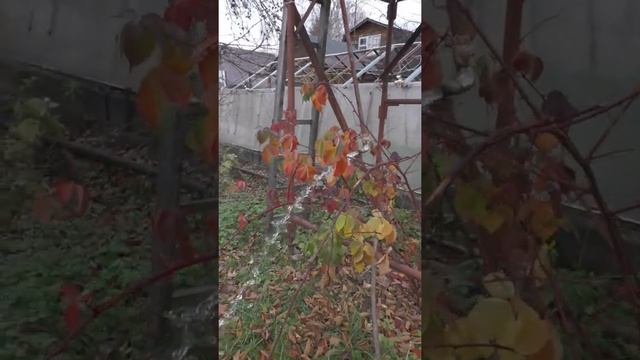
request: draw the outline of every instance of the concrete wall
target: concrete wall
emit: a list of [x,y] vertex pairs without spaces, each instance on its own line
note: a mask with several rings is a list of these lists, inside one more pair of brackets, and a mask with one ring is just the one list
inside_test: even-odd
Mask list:
[[[260,151],[260,145],[255,137],[259,129],[271,126],[275,99],[274,89],[256,90],[252,91],[223,89],[220,98],[220,142]],[[391,141],[391,151],[397,151],[401,156],[410,155],[420,152],[421,146],[421,110],[419,105],[402,105],[389,108],[388,119],[385,125],[387,138]],[[379,84],[359,84],[367,127],[377,135],[378,123],[378,109],[381,93]],[[360,129],[354,110],[355,100],[353,88],[334,86],[334,92],[350,127]],[[389,85],[389,98],[404,98],[415,99],[421,96],[419,82],[415,86],[401,87],[394,84]],[[319,136],[331,127],[339,125],[328,102],[320,116]],[[420,187],[421,179],[421,159],[417,158],[409,170],[409,181],[413,187]],[[296,95],[296,106],[298,119],[311,119],[311,103],[302,101],[301,97]],[[297,135],[301,144],[308,145],[310,126],[300,124],[297,128]],[[295,94],[299,94],[298,88]]]
[[141,76],[147,72],[143,65],[130,74],[126,60],[121,54],[119,46],[119,34],[124,24],[129,20],[151,12],[162,13],[168,1],[157,0],[0,0],[0,60],[24,62],[50,67],[66,73],[116,84],[120,86],[136,88]]
[[[541,57],[544,62],[544,70],[536,86],[544,93],[556,89],[565,93],[576,108],[581,109],[589,106],[614,100],[629,92],[640,83],[640,24],[637,20],[640,10],[640,1],[636,0],[534,0],[524,2],[522,34],[530,33],[525,39],[523,47]],[[637,150],[594,162],[594,168],[604,194],[613,208],[625,206],[640,198],[640,167],[639,154]],[[498,49],[502,49],[505,7],[506,1],[466,0],[467,4],[478,23]],[[496,110],[485,104],[474,89],[468,94],[456,98],[456,114],[459,121],[478,128],[492,127],[496,117]],[[640,130],[640,103],[636,102],[629,109],[602,148],[601,152],[638,147]],[[571,128],[570,133],[580,149],[585,153],[593,144],[617,112]],[[433,7],[431,1],[423,1],[422,13],[425,20],[439,31],[445,30],[448,22],[446,12]],[[521,119],[530,119],[530,113],[522,106]],[[640,210],[626,214],[640,221]],[[444,64],[452,64],[450,56],[442,58]],[[530,96],[536,101],[540,99],[533,91]],[[479,52],[488,53],[486,49],[480,47]]]

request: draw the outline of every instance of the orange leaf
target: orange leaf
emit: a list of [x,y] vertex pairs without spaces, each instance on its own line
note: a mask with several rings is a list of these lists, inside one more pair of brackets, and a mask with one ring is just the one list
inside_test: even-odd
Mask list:
[[290,176],[296,169],[298,165],[298,163],[294,156],[286,156],[283,162],[283,172],[286,176]]
[[177,46],[169,42],[167,42],[163,48],[162,60],[162,64],[172,71],[178,74],[185,75],[190,71],[193,65],[191,55],[188,50]]
[[238,218],[238,227],[241,232],[246,226],[247,226],[248,222],[244,214],[243,213],[239,213]]
[[142,118],[150,127],[154,129],[158,128],[160,119],[160,115],[163,110],[166,103],[166,97],[162,90],[161,85],[157,77],[157,73],[152,70],[142,81],[136,99],[137,110]]
[[327,91],[325,85],[322,84],[317,87],[315,92],[311,99],[313,104],[313,105],[318,112],[322,112],[322,107],[326,104],[327,98]]
[[277,150],[273,144],[269,144],[263,149],[262,154],[262,158],[265,163],[265,164],[269,165],[273,159],[273,157],[278,155],[278,154]]
[[158,68],[157,75],[164,92],[170,101],[180,105],[186,105],[190,102],[192,95],[191,85],[188,77],[184,74],[178,73],[167,67],[162,66]]
[[316,173],[316,169],[310,164],[304,164],[299,166],[297,172],[296,171],[296,176],[299,180],[303,182],[307,182],[311,180]]
[[280,145],[283,150],[283,151],[287,151],[291,152],[295,151],[298,143],[296,136],[292,134],[285,134],[280,141]]
[[341,157],[336,163],[334,171],[334,176],[338,177],[343,175],[345,172],[348,166],[348,161],[345,157]]

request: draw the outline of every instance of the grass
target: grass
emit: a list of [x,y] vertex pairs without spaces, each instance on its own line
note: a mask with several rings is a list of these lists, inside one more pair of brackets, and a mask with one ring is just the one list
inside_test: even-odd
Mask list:
[[[0,265],[2,294],[0,303],[0,359],[40,359],[51,344],[65,336],[67,332],[63,319],[64,306],[59,292],[63,283],[71,282],[87,292],[91,292],[95,301],[99,302],[119,292],[131,283],[147,276],[150,272],[150,217],[154,192],[152,184],[145,177],[127,176],[124,184],[118,187],[113,185],[111,170],[80,162],[80,172],[86,176],[90,189],[95,195],[87,213],[82,217],[50,224],[37,223],[27,209],[0,236]],[[121,355],[128,352],[137,359],[144,346],[143,328],[146,318],[145,308],[145,293],[130,298],[97,318],[66,353],[59,357],[60,360],[81,360],[93,358],[107,347],[113,348]],[[207,278],[202,267],[194,267],[178,273],[174,279],[177,287],[194,285],[198,280]]]
[[[362,288],[362,276],[358,277],[345,264],[340,280],[324,288],[319,287],[320,274],[315,268],[309,281],[302,283],[302,279],[307,270],[305,266],[308,255],[297,261],[286,254],[286,250],[267,259],[259,258],[263,243],[264,221],[251,222],[240,235],[233,238],[238,226],[238,212],[243,212],[249,219],[265,210],[265,184],[259,179],[246,180],[248,187],[245,191],[221,191],[219,214],[221,266],[221,312],[226,313],[229,309],[230,299],[238,294],[246,281],[256,279],[256,285],[248,288],[235,313],[221,332],[220,347],[222,358],[258,359],[263,354],[269,354],[274,349],[274,359],[343,359],[345,355],[353,359],[373,359],[369,315],[369,291]],[[381,335],[382,359],[418,359],[413,354],[400,351],[392,339]],[[401,212],[401,220],[410,225],[411,236],[419,234],[419,225],[410,221],[411,212]],[[307,230],[299,230],[295,239],[296,244],[303,245],[314,233]],[[328,220],[328,213],[321,211],[311,213],[311,221],[318,224]],[[387,332],[393,333],[395,328],[392,322],[381,313]],[[255,265],[259,269],[257,279],[251,273]],[[252,264],[247,263],[252,254],[256,261]],[[300,295],[294,298],[294,294],[301,285]],[[316,355],[317,349],[324,346],[324,350]],[[289,313],[286,319],[283,313],[288,309]],[[420,337],[419,333],[414,333],[416,338]]]

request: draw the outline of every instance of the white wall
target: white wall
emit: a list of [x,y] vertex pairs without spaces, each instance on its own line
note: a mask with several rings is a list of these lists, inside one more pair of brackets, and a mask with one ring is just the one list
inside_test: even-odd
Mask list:
[[126,60],[121,53],[119,45],[119,34],[124,24],[129,20],[148,13],[153,12],[161,14],[168,2],[163,0],[0,0],[0,56],[1,60],[16,61],[50,67],[66,73],[115,84],[124,87],[136,88],[142,75],[147,72],[143,65],[130,74]]
[[[275,99],[274,89],[252,90],[254,91],[224,89],[220,96],[220,119],[219,130],[221,143],[230,144],[254,150],[260,150],[260,145],[255,137],[259,129],[271,126]],[[402,156],[411,155],[421,151],[421,112],[420,105],[402,105],[389,107],[388,118],[385,124],[385,135],[391,143],[391,151],[396,151]],[[378,108],[380,104],[381,90],[379,84],[360,84],[360,90],[367,127],[376,135],[378,130]],[[358,130],[359,126],[355,112],[355,98],[352,86],[347,87],[333,86],[334,92],[341,109],[347,120],[349,127]],[[402,87],[390,83],[388,98],[420,99],[421,93],[419,83],[415,83],[414,86]],[[320,116],[319,137],[331,127],[339,125],[328,101]],[[296,88],[296,107],[298,119],[311,119],[311,103],[302,101],[298,88]],[[409,180],[412,187],[420,187],[421,179],[421,159],[418,157],[409,170]],[[306,125],[297,125],[297,135],[301,144],[308,145],[310,127]],[[286,105],[286,93],[284,103]]]

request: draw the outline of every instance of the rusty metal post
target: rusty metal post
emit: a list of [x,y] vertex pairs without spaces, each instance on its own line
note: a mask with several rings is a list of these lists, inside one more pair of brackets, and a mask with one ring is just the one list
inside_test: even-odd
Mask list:
[[[382,78],[382,86],[381,103],[379,109],[378,139],[378,144],[379,148],[376,154],[376,163],[380,163],[382,160],[382,143],[384,139],[384,131],[388,108],[387,104],[388,90],[388,81],[387,76]],[[389,65],[390,61],[390,55],[393,38],[393,26],[396,15],[397,5],[397,0],[390,0],[388,4],[387,11],[388,24],[387,27],[387,34],[385,48],[384,68],[386,69]]]
[[[293,131],[295,134],[295,126],[297,123],[297,119],[295,105],[295,72],[294,49],[296,39],[294,29],[294,21],[288,21],[286,29],[286,56],[287,90],[287,108],[285,112],[285,121],[293,126]],[[287,230],[288,246],[291,253],[293,250],[293,244],[297,230],[297,226],[290,221],[287,225]],[[292,0],[285,0],[286,12],[289,19],[293,18],[296,11],[295,2]],[[289,180],[292,182],[295,181],[293,177]]]
[[[296,124],[295,95],[295,75],[294,50],[295,44],[294,21],[288,21],[286,25],[286,55],[287,87],[287,109],[285,113],[285,120],[291,122],[292,124]],[[286,0],[287,17],[290,19],[294,17],[294,11],[296,11],[294,0]]]
[[[319,20],[320,22],[320,33],[318,39],[319,46],[317,54],[318,59],[318,63],[321,67],[321,71],[324,71],[326,48],[330,11],[331,0],[322,0]],[[309,155],[311,158],[313,164],[315,164],[315,144],[318,134],[320,114],[313,106],[312,109],[309,139]],[[304,24],[304,17],[302,20]]]
[[[283,16],[281,24],[281,29],[279,51],[277,61],[277,69],[274,110],[272,119],[272,123],[282,120],[285,78],[286,56],[285,51],[285,47],[287,22],[291,22],[291,18],[287,19],[287,11],[283,11]],[[267,208],[268,209],[274,206],[270,200],[271,198],[270,193],[275,191],[277,183],[276,178],[276,166],[274,161],[269,165],[268,172],[267,202],[266,200]],[[271,211],[265,215],[266,231],[267,236],[272,233],[272,226],[273,212]]]
[[345,0],[339,0],[345,34],[345,37],[347,46],[347,50],[351,68],[351,72],[355,96],[358,115],[359,120],[361,129],[361,133],[365,134],[366,127],[364,121],[364,116],[362,107],[362,103],[359,90],[359,84],[357,75],[356,66],[352,49],[352,41],[351,37]]

